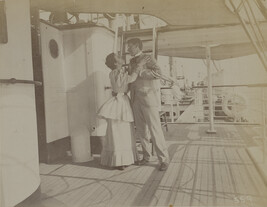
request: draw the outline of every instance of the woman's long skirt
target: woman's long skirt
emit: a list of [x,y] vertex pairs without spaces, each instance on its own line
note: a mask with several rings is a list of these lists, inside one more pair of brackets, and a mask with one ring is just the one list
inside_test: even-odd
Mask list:
[[133,132],[133,123],[131,122],[124,121],[111,119],[107,119],[107,131],[106,136],[103,142],[103,146],[101,154],[101,164],[103,165],[112,167],[113,166],[117,166],[130,165],[134,163],[137,159],[136,145],[135,138]]

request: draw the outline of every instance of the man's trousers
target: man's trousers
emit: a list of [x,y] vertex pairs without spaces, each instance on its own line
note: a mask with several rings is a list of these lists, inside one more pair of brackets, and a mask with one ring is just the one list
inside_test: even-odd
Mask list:
[[161,126],[158,107],[152,106],[145,106],[141,104],[138,100],[134,100],[133,104],[132,102],[133,111],[135,122],[137,138],[139,138],[141,142],[143,150],[143,155],[145,156],[142,158],[148,161],[151,155],[149,148],[150,140],[151,137],[152,143],[153,145],[160,163],[165,162],[169,163],[169,157],[165,139],[164,136]]

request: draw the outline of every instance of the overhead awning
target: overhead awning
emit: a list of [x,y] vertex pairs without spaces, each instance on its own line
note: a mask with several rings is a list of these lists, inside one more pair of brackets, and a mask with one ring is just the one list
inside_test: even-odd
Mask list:
[[[206,28],[175,30],[177,31],[159,30],[158,35],[158,54],[161,55],[189,58],[195,58],[206,59],[206,46],[209,45],[211,49],[211,59],[215,60],[219,60],[244,56],[256,53],[255,49],[252,44],[250,40],[244,31],[241,25],[234,25],[230,26],[223,26]],[[262,35],[267,38],[267,22],[259,24],[262,29]]]
[[107,13],[140,14],[146,14],[155,16],[165,21],[170,25],[183,26],[220,25],[238,23],[238,19],[227,7],[224,0],[32,0],[32,6],[38,7],[41,9],[49,11],[63,11],[85,13]]
[[[240,24],[234,24],[236,25],[213,26],[201,28],[194,27],[194,28],[163,27],[157,29],[157,51],[158,55],[177,57],[201,59],[206,59],[206,46],[208,45],[211,50],[211,59],[216,60],[220,60],[255,54],[256,52],[250,40]],[[129,38],[138,37],[143,40],[143,45],[144,51],[152,51],[152,43],[151,39],[152,35],[152,30],[147,29],[145,30],[123,32],[126,34],[124,38],[126,42]],[[267,37],[267,22],[263,22],[259,25],[262,29],[262,35]]]
[[[255,49],[253,47],[249,42],[248,44],[230,45],[222,45],[214,47],[211,48],[211,59],[214,60],[220,60],[250,55],[255,53]],[[158,55],[177,57],[187,58],[200,59],[205,59],[206,49],[203,47],[187,47],[185,48],[165,49],[159,49]]]
[[[158,36],[158,54],[163,55],[170,56],[194,58],[205,58],[206,54],[205,45],[209,45],[211,49],[211,59],[218,60],[243,56],[256,53],[255,49],[247,36],[238,19],[231,11],[228,7],[225,0],[32,0],[31,6],[48,11],[62,11],[83,13],[103,13],[146,14],[155,16],[165,21],[169,26],[163,30],[159,29]],[[263,36],[267,38],[267,23],[262,23],[261,25]],[[169,28],[177,27],[175,30]]]

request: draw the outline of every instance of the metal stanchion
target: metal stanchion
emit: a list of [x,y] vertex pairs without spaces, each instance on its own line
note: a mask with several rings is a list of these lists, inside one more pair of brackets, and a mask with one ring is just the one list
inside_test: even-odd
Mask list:
[[209,114],[210,128],[206,131],[208,134],[212,134],[216,133],[216,130],[214,128],[214,121],[213,104],[212,86],[212,77],[210,65],[211,54],[210,53],[210,47],[208,44],[206,47],[206,56],[207,64],[208,82],[208,94],[209,110]]

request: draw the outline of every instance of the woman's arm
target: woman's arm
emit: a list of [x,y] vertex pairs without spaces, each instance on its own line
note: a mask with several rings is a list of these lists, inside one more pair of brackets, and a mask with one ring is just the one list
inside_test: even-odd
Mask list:
[[135,70],[130,76],[127,72],[123,75],[125,75],[126,82],[129,83],[130,83],[134,82],[137,78],[140,70]]

